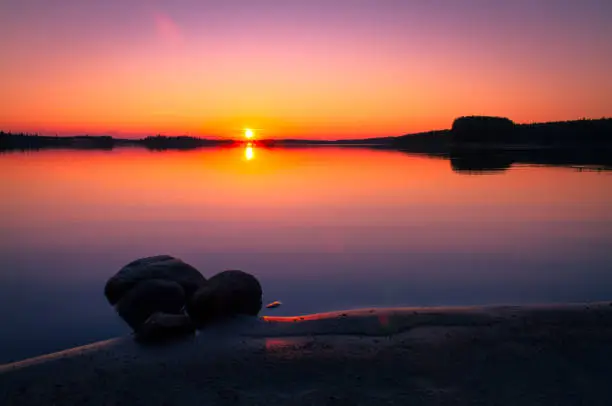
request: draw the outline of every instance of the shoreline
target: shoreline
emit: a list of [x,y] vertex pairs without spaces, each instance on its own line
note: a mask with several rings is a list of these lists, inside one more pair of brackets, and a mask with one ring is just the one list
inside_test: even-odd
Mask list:
[[223,325],[200,331],[197,335],[162,345],[139,345],[129,337],[121,337],[7,364],[0,365],[0,403],[5,405],[58,403],[65,404],[130,404],[137,400],[144,404],[311,404],[332,404],[336,401],[365,404],[472,404],[480,402],[487,404],[611,404],[612,397],[607,378],[612,372],[612,302],[584,303],[586,304],[363,309],[290,317],[239,318]]

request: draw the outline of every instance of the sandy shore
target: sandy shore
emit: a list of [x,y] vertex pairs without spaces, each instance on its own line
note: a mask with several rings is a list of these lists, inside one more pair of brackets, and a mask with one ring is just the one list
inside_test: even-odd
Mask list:
[[361,405],[612,405],[612,305],[608,303],[589,304],[556,306],[370,309],[287,318],[275,317],[238,319],[226,325],[200,332],[197,336],[162,346],[142,346],[124,337],[0,366],[0,405],[71,405],[82,404],[105,405]]

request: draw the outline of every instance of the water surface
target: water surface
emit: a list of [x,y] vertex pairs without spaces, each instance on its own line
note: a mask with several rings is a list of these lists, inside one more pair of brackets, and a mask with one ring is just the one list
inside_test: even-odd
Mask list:
[[139,257],[167,253],[191,263],[208,276],[227,268],[242,269],[258,276],[264,288],[264,301],[282,300],[283,306],[267,314],[286,315],[372,306],[510,304],[610,300],[612,296],[612,173],[560,167],[512,166],[509,170],[486,174],[454,172],[448,160],[399,152],[349,148],[273,149],[208,149],[174,152],[155,152],[128,148],[109,151],[47,151],[0,155],[0,363],[129,333],[128,329],[106,302],[102,292],[105,281],[123,265]]

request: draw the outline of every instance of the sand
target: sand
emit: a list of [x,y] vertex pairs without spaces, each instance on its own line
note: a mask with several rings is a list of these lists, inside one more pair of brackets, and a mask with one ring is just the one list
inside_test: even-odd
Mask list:
[[11,405],[315,405],[612,405],[612,305],[607,303],[550,306],[370,309],[295,317],[241,318],[224,325],[202,331],[196,336],[164,345],[144,346],[124,337],[0,366],[0,405]]

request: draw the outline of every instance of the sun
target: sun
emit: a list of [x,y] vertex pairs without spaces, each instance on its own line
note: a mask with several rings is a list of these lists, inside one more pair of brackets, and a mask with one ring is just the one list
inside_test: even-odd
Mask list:
[[244,130],[244,136],[248,139],[252,139],[254,136],[254,131],[251,129],[248,128]]

